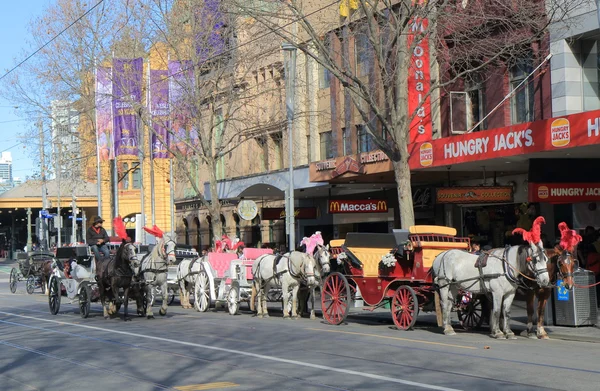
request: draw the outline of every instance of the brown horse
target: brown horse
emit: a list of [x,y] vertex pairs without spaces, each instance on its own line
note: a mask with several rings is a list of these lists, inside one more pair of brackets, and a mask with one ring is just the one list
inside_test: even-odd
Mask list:
[[[544,328],[544,314],[547,302],[552,292],[553,287],[545,288],[541,288],[533,282],[529,290],[526,291],[526,299],[528,320],[527,323],[527,329],[523,331],[522,335],[531,338],[550,339]],[[556,284],[558,277],[562,280],[563,286],[570,291],[574,286],[573,275],[575,264],[575,256],[576,252],[571,252],[563,249],[558,246],[550,250],[546,250],[549,260],[547,267],[552,286]],[[534,297],[538,298],[537,315],[537,334],[533,333]]]

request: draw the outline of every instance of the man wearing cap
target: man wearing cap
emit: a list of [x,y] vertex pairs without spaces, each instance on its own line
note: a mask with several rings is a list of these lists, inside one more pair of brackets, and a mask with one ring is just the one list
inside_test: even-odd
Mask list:
[[92,219],[92,225],[88,228],[86,236],[86,243],[90,246],[92,250],[95,255],[95,259],[98,261],[102,260],[100,254],[102,253],[105,259],[108,259],[110,254],[107,244],[109,240],[109,237],[106,231],[102,226],[103,220],[101,217],[97,216]]

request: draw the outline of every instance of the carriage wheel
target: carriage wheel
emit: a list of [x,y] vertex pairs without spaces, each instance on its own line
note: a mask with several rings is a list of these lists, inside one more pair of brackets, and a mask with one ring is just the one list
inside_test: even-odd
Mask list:
[[174,301],[175,297],[175,291],[174,289],[169,287],[168,290],[167,301],[167,305],[171,305]]
[[457,315],[464,329],[470,329],[479,328],[482,326],[484,318],[484,305],[483,300],[487,300],[481,296],[473,296],[470,300],[466,305],[461,305],[460,301],[462,301],[462,295],[458,295],[459,305],[457,311]]
[[239,309],[239,286],[238,284],[234,282],[231,287],[228,293],[227,298],[227,303],[228,311],[230,315],[235,315],[238,313]]
[[55,277],[50,279],[49,286],[49,306],[51,315],[56,315],[59,311],[60,307],[61,295],[60,284],[58,278]]
[[33,276],[29,276],[26,281],[26,291],[28,294],[32,294],[34,292],[35,286],[35,277]]
[[408,330],[412,328],[416,321],[419,309],[419,304],[414,290],[409,286],[403,285],[398,288],[394,294],[392,301],[391,308],[393,321],[400,330]]
[[195,285],[194,294],[195,303],[194,304],[197,310],[201,312],[206,312],[210,306],[210,287],[209,276],[203,269],[199,274],[196,281]]
[[12,268],[10,273],[9,282],[10,291],[14,294],[16,292],[17,288],[18,274],[16,268]]
[[81,317],[85,319],[89,316],[90,310],[90,300],[91,296],[89,288],[87,285],[85,285],[81,287],[79,295],[79,305],[80,313]]
[[334,272],[327,276],[324,283],[321,294],[321,298],[322,312],[325,320],[329,323],[335,325],[341,324],[346,318],[349,312],[350,292],[350,288],[346,277],[340,273]]

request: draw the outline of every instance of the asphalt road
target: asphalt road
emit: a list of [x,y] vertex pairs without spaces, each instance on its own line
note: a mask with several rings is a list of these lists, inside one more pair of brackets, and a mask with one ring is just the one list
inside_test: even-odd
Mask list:
[[[490,339],[485,333],[461,332],[452,337],[443,336],[440,330],[425,323],[417,323],[417,330],[406,332],[395,330],[392,322],[372,322],[350,317],[345,325],[331,326],[320,320],[283,320],[280,311],[273,309],[270,319],[258,319],[243,311],[241,315],[231,316],[222,310],[205,313],[181,309],[176,300],[166,316],[150,320],[134,317],[132,322],[103,318],[100,305],[92,303],[92,313],[88,319],[80,318],[78,308],[63,298],[60,314],[50,315],[46,296],[37,291],[31,295],[25,294],[25,283],[19,283],[17,294],[11,294],[8,287],[8,267],[3,264],[0,268],[0,390],[175,390],[185,391],[222,389],[257,390],[598,390],[600,382],[600,344],[556,340],[540,341],[523,338],[513,341]],[[130,304],[130,313],[135,313],[135,306]]]

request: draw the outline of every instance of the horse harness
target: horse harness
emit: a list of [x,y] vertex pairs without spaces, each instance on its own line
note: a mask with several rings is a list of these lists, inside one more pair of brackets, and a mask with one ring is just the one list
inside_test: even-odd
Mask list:
[[[485,251],[480,254],[475,264],[479,272],[479,276],[457,281],[450,281],[444,285],[438,286],[438,290],[449,285],[462,283],[470,281],[478,281],[482,288],[483,293],[487,295],[489,293],[484,283],[486,280],[490,280],[504,276],[511,283],[522,289],[535,289],[527,285],[525,279],[534,280],[518,271],[519,276],[515,276],[514,272],[515,270],[513,266],[508,263],[507,256],[511,246],[505,246],[502,257],[497,256],[492,253],[492,251],[485,252]],[[485,274],[483,270],[487,265],[487,258],[492,257],[502,261],[503,273]],[[537,276],[542,273],[547,272],[547,268],[545,269],[534,269],[534,274]],[[532,257],[527,256],[527,262],[532,262]],[[445,267],[444,263],[441,264]]]
[[[273,276],[265,280],[260,276],[260,269],[261,262],[267,257],[263,257],[258,260],[258,264],[256,270],[259,270],[259,279],[263,280],[263,284],[266,284],[275,279],[278,285],[280,284],[279,277],[288,272],[293,278],[301,280],[305,277],[310,277],[310,275],[304,273],[301,266],[300,272],[296,273],[293,271],[291,259],[291,253],[276,255],[273,261]],[[283,258],[287,259],[288,268],[280,272],[277,272],[277,266]],[[303,262],[302,266],[305,264]]]
[[[165,250],[166,245],[170,242],[175,242],[172,240],[170,240],[165,243],[161,244],[158,248],[158,254],[161,260],[160,264],[164,265],[164,267],[142,269],[140,265],[140,269],[139,274],[143,281],[146,281],[143,275],[146,273],[153,273],[155,278],[149,283],[153,283],[156,279],[156,274],[168,273],[168,255],[176,252],[173,250],[167,253]],[[145,260],[150,257],[152,253],[147,253],[142,259],[140,263],[141,266]],[[158,261],[154,263],[159,263]]]

